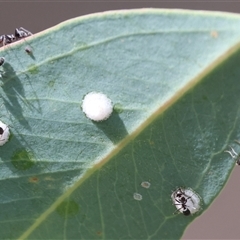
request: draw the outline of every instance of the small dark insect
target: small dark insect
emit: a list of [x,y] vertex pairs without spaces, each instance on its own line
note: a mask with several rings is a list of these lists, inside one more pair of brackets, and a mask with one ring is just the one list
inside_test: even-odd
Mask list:
[[[236,165],[240,165],[240,154],[236,153],[236,151],[230,146],[229,145],[230,150],[227,150],[223,151],[229,153],[232,158],[236,161]],[[239,145],[240,143],[238,141],[234,141],[237,142]]]
[[3,57],[0,57],[0,66],[2,66],[4,64],[5,60]]
[[199,195],[190,188],[184,188],[178,187],[171,195],[171,196],[173,203],[177,209],[175,212],[180,212],[186,216],[192,215],[193,214],[199,211],[201,207],[201,199]]
[[32,50],[28,45],[25,49],[25,50],[28,54],[32,54]]
[[181,205],[181,208],[179,208],[178,207],[177,212],[181,210],[182,208],[182,213],[186,216],[190,215],[191,213],[189,209],[188,210],[187,202],[189,198],[190,200],[191,196],[186,196],[184,190],[180,188],[178,188],[175,193],[174,200],[175,198],[175,204],[173,205]]

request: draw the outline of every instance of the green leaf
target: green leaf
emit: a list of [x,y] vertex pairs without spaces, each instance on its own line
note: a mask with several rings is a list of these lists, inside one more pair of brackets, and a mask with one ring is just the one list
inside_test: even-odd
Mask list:
[[[145,10],[120,11],[96,14],[70,20],[36,35],[2,48],[0,54],[5,57],[6,62],[1,68],[2,73],[1,100],[1,120],[10,126],[11,140],[1,148],[1,172],[0,224],[1,239],[179,239],[187,225],[207,209],[224,185],[235,163],[224,150],[236,139],[240,138],[239,105],[240,17],[234,14],[170,10]],[[114,103],[114,112],[108,120],[101,122],[93,122],[86,117],[81,110],[82,97],[92,91],[104,92]],[[177,210],[172,204],[170,196],[177,186],[190,187],[202,197],[202,210],[197,214],[187,217],[182,214],[172,214]],[[141,187],[143,180],[152,184],[148,189]],[[133,198],[134,193],[142,194],[142,200],[138,201]],[[27,46],[32,47],[32,54],[28,55],[23,49]]]

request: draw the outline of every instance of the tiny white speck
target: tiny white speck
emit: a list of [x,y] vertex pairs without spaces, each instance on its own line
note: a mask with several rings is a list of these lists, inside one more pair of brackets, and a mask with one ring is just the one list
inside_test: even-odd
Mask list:
[[89,92],[84,98],[82,102],[82,109],[86,116],[90,119],[94,121],[101,121],[105,120],[109,118],[113,110],[112,102],[111,101],[105,94],[97,92]]
[[138,193],[134,193],[133,196],[134,199],[140,201],[142,200],[142,195]]
[[0,121],[0,146],[2,146],[9,140],[10,132],[9,127],[7,125]]
[[141,183],[141,186],[144,188],[150,188],[150,184],[151,185],[149,182],[145,181]]

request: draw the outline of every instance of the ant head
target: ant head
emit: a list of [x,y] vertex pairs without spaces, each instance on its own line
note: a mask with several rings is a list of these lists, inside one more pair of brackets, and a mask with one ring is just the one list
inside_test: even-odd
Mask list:
[[172,197],[177,198],[179,199],[185,195],[184,189],[180,187],[178,187],[174,192],[173,190]]

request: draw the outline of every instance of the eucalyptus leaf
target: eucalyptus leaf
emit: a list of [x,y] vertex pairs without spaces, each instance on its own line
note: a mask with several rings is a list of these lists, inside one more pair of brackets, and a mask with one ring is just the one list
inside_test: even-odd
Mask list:
[[[236,139],[240,138],[239,115],[240,43],[240,17],[236,14],[174,10],[141,9],[126,11],[115,11],[90,15],[69,20],[45,31],[1,48],[0,55],[6,59],[1,68],[1,96],[0,100],[1,114],[1,121],[9,125],[12,137],[1,149],[0,193],[0,231],[1,239],[179,239],[188,224],[205,211],[224,186],[234,165],[234,161],[224,150]],[[83,96],[92,91],[105,93],[114,105],[114,111],[108,120],[96,122],[89,120],[82,111],[81,107]],[[201,211],[188,217],[176,212],[176,207],[172,204],[171,194],[177,187],[190,187],[201,196]],[[142,187],[141,182],[151,183],[149,188]],[[31,54],[25,51],[25,47],[32,50]]]

